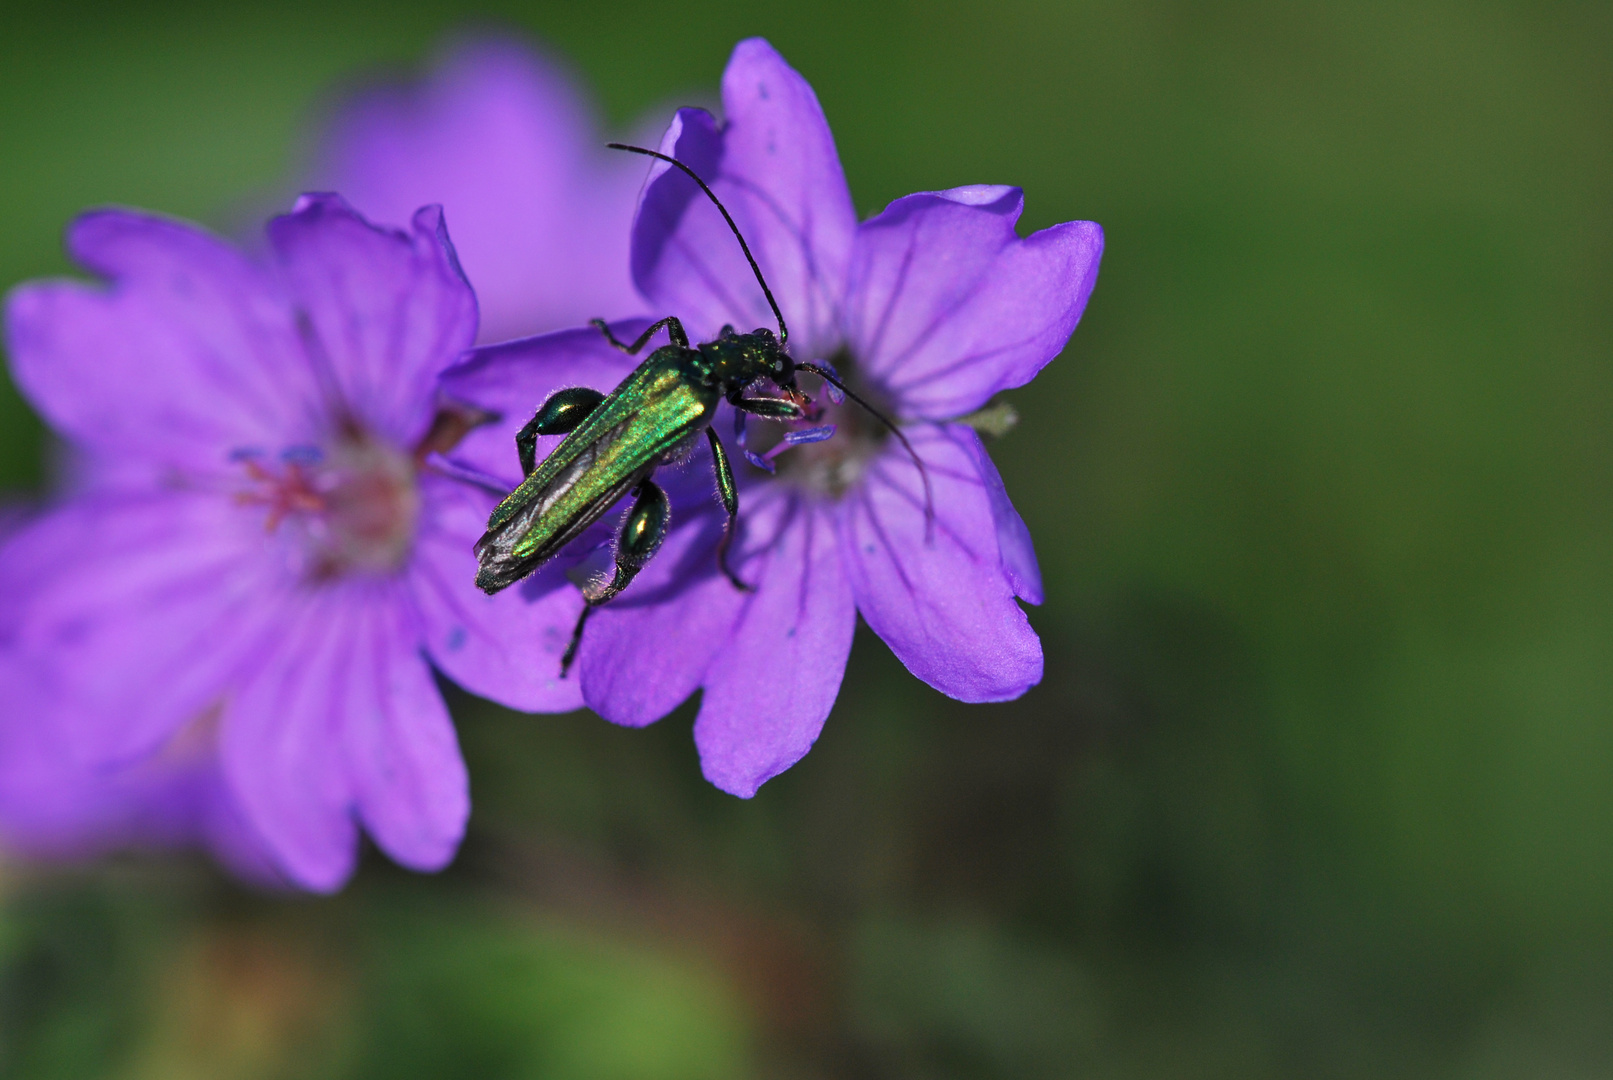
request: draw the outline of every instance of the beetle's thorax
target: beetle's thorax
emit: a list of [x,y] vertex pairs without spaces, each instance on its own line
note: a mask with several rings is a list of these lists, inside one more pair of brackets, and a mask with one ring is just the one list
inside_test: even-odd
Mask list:
[[764,328],[745,334],[736,334],[731,326],[725,326],[716,339],[699,345],[693,352],[698,354],[698,359],[690,358],[701,380],[725,393],[735,389],[741,389],[762,378],[769,378],[781,383],[788,381],[793,371],[793,365],[773,332]]

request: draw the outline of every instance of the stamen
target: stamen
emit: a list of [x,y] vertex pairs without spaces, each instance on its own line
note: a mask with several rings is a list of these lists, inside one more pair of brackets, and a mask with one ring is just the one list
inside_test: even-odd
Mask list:
[[834,365],[827,361],[819,361],[817,365],[829,373],[833,381],[825,378],[825,384],[827,391],[827,395],[832,403],[837,405],[843,404],[846,399],[844,391],[837,384],[843,381]]
[[281,451],[280,458],[283,463],[293,466],[312,466],[321,463],[324,459],[324,453],[319,447],[310,445],[292,445]]
[[313,479],[299,463],[289,463],[283,473],[277,474],[269,468],[255,455],[240,455],[240,460],[248,477],[264,487],[259,490],[241,492],[236,495],[236,501],[243,505],[263,506],[269,508],[265,520],[265,531],[272,534],[285,518],[296,513],[324,513],[326,505],[321,493],[314,485]]
[[925,538],[927,544],[933,542],[935,517],[933,491],[928,471],[909,439],[897,424],[856,393],[848,389],[838,375],[829,368],[813,363],[799,363],[796,369],[819,375],[829,384],[836,387],[884,426],[902,445],[918,470],[924,491],[925,515]]
[[836,425],[831,424],[819,427],[797,431],[788,432],[784,436],[783,442],[791,446],[813,443],[824,441],[834,436],[837,429]]
[[416,466],[409,455],[373,439],[356,426],[344,428],[327,447],[296,444],[270,455],[246,448],[230,453],[246,481],[234,496],[236,503],[261,510],[265,531],[272,534],[288,525],[307,548],[306,572],[311,580],[323,580],[353,571],[390,573],[404,564],[411,548],[420,511]]
[[833,437],[837,429],[836,425],[831,424],[807,429],[787,432],[780,442],[760,456],[748,450],[743,451],[745,458],[752,464],[772,474],[777,470],[772,460],[792,447],[825,441]]

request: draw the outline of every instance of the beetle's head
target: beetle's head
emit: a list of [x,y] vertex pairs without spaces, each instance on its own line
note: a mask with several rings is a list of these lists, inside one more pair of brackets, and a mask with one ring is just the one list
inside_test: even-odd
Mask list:
[[785,350],[772,330],[766,327],[757,329],[746,336],[750,341],[748,358],[756,368],[782,386],[793,383],[794,363]]
[[784,350],[775,334],[770,329],[762,328],[746,334],[723,333],[716,340],[698,346],[706,358],[715,379],[726,386],[747,386],[758,379],[769,378],[782,386],[790,384],[794,376],[794,363]]

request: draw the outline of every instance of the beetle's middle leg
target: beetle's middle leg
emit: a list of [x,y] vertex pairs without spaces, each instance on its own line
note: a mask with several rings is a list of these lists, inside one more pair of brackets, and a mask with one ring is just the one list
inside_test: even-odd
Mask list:
[[708,426],[706,430],[711,447],[717,486],[727,518],[722,536],[717,549],[718,566],[735,587],[743,591],[754,591],[754,587],[742,580],[728,564],[728,554],[738,526],[738,506],[737,487],[728,457],[722,443],[714,430]]
[[681,348],[689,348],[689,341],[680,320],[674,316],[669,316],[652,324],[630,345],[622,342],[616,338],[605,320],[600,318],[591,319],[590,323],[601,331],[612,346],[629,355],[635,355],[659,329],[666,326],[671,343]]
[[636,500],[623,522],[618,538],[613,579],[602,588],[590,594],[585,590],[586,603],[579,617],[571,640],[562,658],[560,676],[565,677],[576,655],[587,620],[594,609],[610,600],[628,585],[659,548],[667,533],[670,514],[669,500],[662,490],[646,477],[634,488]]

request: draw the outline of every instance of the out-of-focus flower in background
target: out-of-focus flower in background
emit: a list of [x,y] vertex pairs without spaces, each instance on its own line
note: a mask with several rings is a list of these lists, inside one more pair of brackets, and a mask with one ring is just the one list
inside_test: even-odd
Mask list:
[[0,723],[0,832],[11,852],[49,861],[86,858],[121,848],[158,849],[201,843],[238,878],[266,886],[280,886],[284,879],[226,786],[209,725],[201,724],[155,753],[125,765],[110,766],[84,758],[63,726],[52,719],[61,715],[61,707],[13,662],[0,666],[0,692],[6,704],[6,719]]
[[[481,339],[490,340],[576,324],[594,315],[627,315],[645,306],[629,279],[628,238],[643,166],[603,148],[585,97],[558,65],[516,40],[485,37],[457,42],[423,80],[374,85],[337,101],[318,131],[304,188],[337,190],[371,220],[406,225],[420,205],[446,204],[458,260],[476,286]],[[76,857],[124,846],[173,846],[200,840],[239,876],[266,883],[279,877],[224,780],[210,726],[197,724],[188,736],[127,764],[84,755],[50,717],[68,707],[40,689],[37,679],[13,678],[6,722],[0,726],[0,829],[11,848],[35,856]],[[531,707],[573,706],[568,690],[555,700],[526,698]],[[103,482],[110,463],[87,465],[91,482]],[[494,697],[519,705],[522,695],[490,691]],[[455,524],[476,531],[469,515]],[[250,362],[244,355],[219,361]]]
[[[623,596],[600,609],[583,640],[577,666],[588,706],[619,724],[647,725],[703,688],[695,735],[706,777],[724,790],[747,797],[811,748],[837,695],[858,611],[916,676],[957,699],[986,702],[1017,697],[1042,677],[1041,644],[1015,599],[1041,602],[1040,578],[1031,541],[974,429],[956,421],[983,407],[995,393],[1027,382],[1065,347],[1096,280],[1103,233],[1093,222],[1064,223],[1022,239],[1014,231],[1024,201],[1018,188],[981,186],[907,196],[859,225],[827,122],[810,86],[764,40],[738,45],[723,77],[724,124],[702,110],[681,109],[660,146],[710,182],[747,238],[788,320],[794,357],[832,363],[853,388],[898,419],[930,476],[935,520],[927,523],[926,484],[902,445],[854,403],[825,401],[822,413],[795,427],[808,440],[746,455],[776,474],[747,470],[733,566],[756,591],[742,593],[717,571],[714,550],[722,523],[709,494],[681,500],[678,521],[661,551]],[[633,234],[633,276],[659,315],[678,315],[694,340],[712,340],[725,323],[746,329],[771,325],[772,315],[726,223],[684,175],[658,163],[644,189]],[[580,382],[608,391],[624,371],[623,360],[595,331],[573,331],[487,349],[443,376],[448,394],[506,415],[506,427],[553,389]],[[490,427],[468,438],[461,451],[493,467],[509,459],[509,430]],[[702,447],[677,485],[686,493],[696,476],[709,492],[710,456]]]
[[[281,879],[222,787],[216,756],[201,739],[179,740],[163,753],[128,768],[106,769],[86,760],[71,747],[67,731],[48,720],[53,714],[53,701],[13,658],[0,661],[0,697],[5,711],[0,716],[0,833],[10,850],[26,856],[55,860],[87,857],[121,847],[170,847],[201,840],[237,877],[265,885],[277,885]],[[30,514],[22,504],[0,504],[0,541],[19,530]]]
[[448,49],[430,77],[420,83],[380,85],[337,104],[318,138],[304,190],[336,190],[371,220],[401,224],[422,204],[443,205],[464,269],[476,288],[481,312],[481,340],[490,342],[577,325],[593,317],[618,318],[642,313],[646,307],[629,278],[628,249],[633,210],[644,171],[640,161],[606,149],[584,96],[560,67],[513,40],[477,37]]
[[[431,471],[432,453],[450,448],[477,417],[439,404],[435,378],[476,336],[476,305],[436,207],[420,210],[408,232],[373,227],[335,196],[309,196],[269,226],[271,257],[262,265],[190,224],[120,210],[86,214],[68,232],[69,253],[104,282],[32,282],[11,294],[6,317],[14,381],[84,462],[76,489],[15,532],[0,552],[0,664],[27,689],[8,699],[6,742],[17,752],[1,773],[8,830],[22,849],[93,847],[88,831],[151,831],[158,842],[192,829],[239,867],[256,846],[281,877],[303,888],[334,889],[353,871],[360,824],[393,859],[420,870],[442,867],[456,851],[469,809],[466,773],[431,664],[471,690],[529,711],[574,709],[580,695],[529,656],[547,638],[558,655],[578,605],[570,589],[489,599],[474,590],[472,546],[494,497]],[[54,805],[30,796],[59,783]]]

